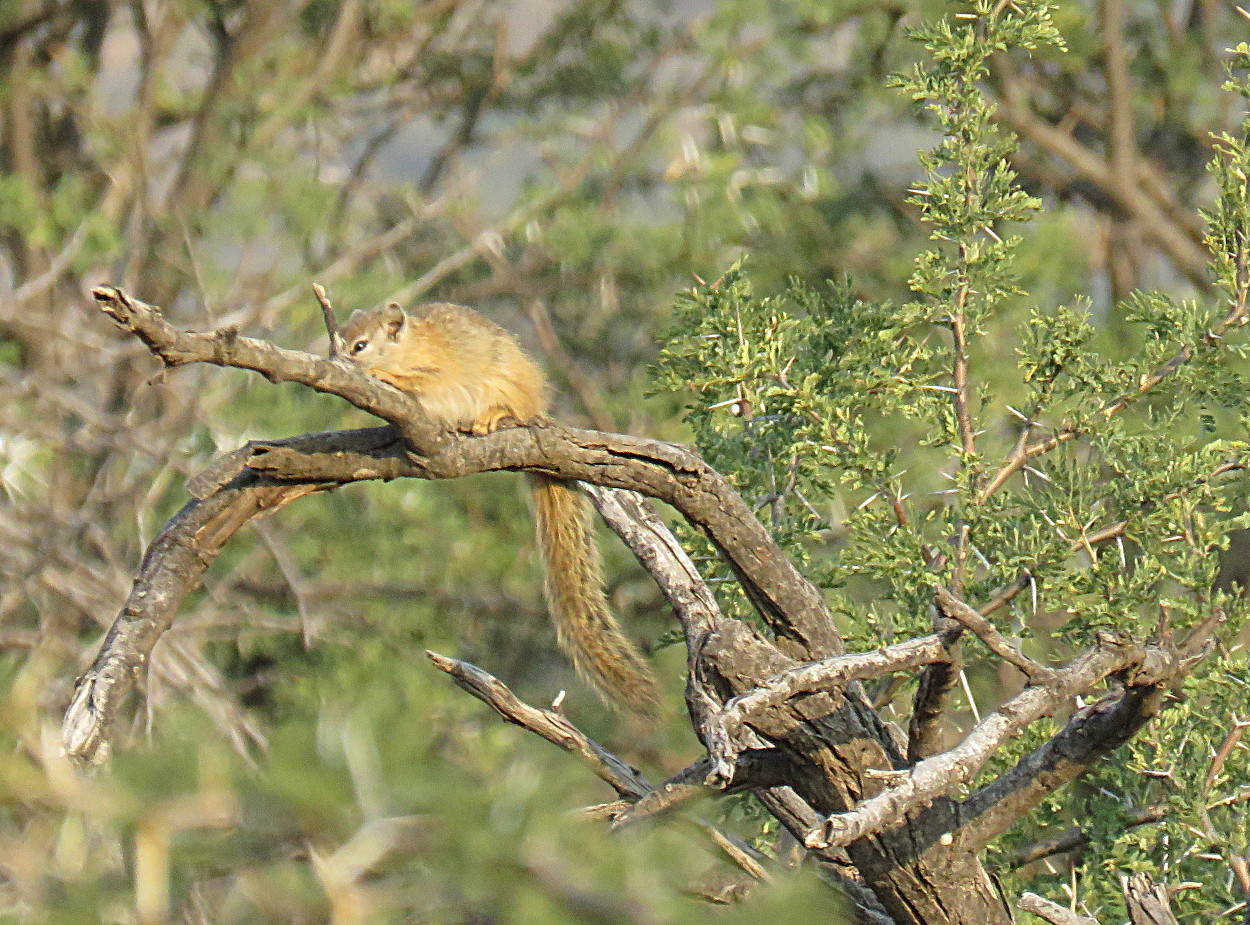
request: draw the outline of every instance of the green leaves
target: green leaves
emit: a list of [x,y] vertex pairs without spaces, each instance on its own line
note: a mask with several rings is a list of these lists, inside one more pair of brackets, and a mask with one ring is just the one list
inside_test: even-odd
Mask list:
[[[1179,639],[1234,604],[1213,590],[1229,531],[1245,527],[1243,469],[1250,464],[1244,325],[1250,293],[1250,133],[1219,136],[1213,172],[1220,189],[1206,238],[1226,305],[1139,291],[1117,306],[1119,342],[1111,345],[1088,297],[1031,306],[1021,284],[1017,253],[1040,202],[1020,187],[1009,163],[1017,144],[982,91],[994,55],[1063,48],[1046,4],[977,2],[970,11],[915,31],[929,58],[893,83],[933,117],[945,137],[919,159],[926,174],[909,201],[929,229],[932,246],[917,256],[907,305],[857,298],[850,283],[813,285],[795,280],[778,294],[758,295],[739,261],[718,281],[682,292],[657,372],[660,387],[681,395],[698,448],[736,483],[829,594],[849,644],[862,649],[930,630],[933,586],[954,583],[978,606],[1013,588],[1011,602],[992,615],[1002,629],[1052,662],[1082,650],[1102,631]],[[1172,846],[1196,872],[1213,839],[1242,846],[1245,833],[1229,834],[1229,816],[1210,816],[1214,790],[1198,794],[1217,746],[1209,734],[1198,749],[1184,739],[1205,714],[1244,717],[1245,684],[1235,690],[1227,666],[1213,665],[1188,682],[1198,697],[1170,705],[1153,746],[1143,739],[1131,770],[1120,763],[1101,772],[1102,789],[1138,803],[1166,796],[1187,807],[1189,828],[1168,825]],[[1111,871],[1162,863],[1142,833],[1124,834],[1124,815],[1102,809],[1091,828],[1101,869],[1086,867],[1092,889],[1116,891]],[[974,678],[999,670],[972,650],[968,670]],[[1041,740],[1034,736],[1001,757],[1005,767]],[[1232,50],[1236,68],[1250,66],[1250,45]],[[1250,99],[1250,81],[1235,75],[1228,88]],[[1198,825],[1200,796],[1215,829]],[[1009,377],[997,357],[1010,354],[1016,361]],[[1024,324],[1015,323],[1008,308],[1028,310]],[[1165,767],[1171,790],[1151,781]]]

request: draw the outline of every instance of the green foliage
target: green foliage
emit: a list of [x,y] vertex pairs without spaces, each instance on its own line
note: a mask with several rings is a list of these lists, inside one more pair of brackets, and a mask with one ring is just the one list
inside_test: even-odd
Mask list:
[[[1063,48],[1045,3],[982,3],[915,32],[930,57],[893,83],[935,118],[944,140],[920,158],[927,175],[911,197],[936,244],[918,255],[910,284],[915,299],[903,306],[855,297],[849,283],[815,287],[794,280],[781,294],[758,296],[740,260],[714,282],[680,294],[657,374],[662,386],[681,395],[699,449],[768,514],[777,537],[810,560],[806,571],[824,582],[854,646],[871,647],[929,630],[934,585],[955,583],[976,604],[1010,591],[1011,604],[994,615],[1002,630],[1045,657],[1063,657],[1089,645],[1096,632],[1184,634],[1219,610],[1243,615],[1239,603],[1211,592],[1228,531],[1246,526],[1238,474],[1250,461],[1246,368],[1247,228],[1250,224],[1245,140],[1223,135],[1212,168],[1221,190],[1208,222],[1213,271],[1229,301],[1225,307],[1157,292],[1133,292],[1117,312],[1134,350],[1107,351],[1085,300],[1050,307],[1030,302],[1019,273],[1028,223],[1042,203],[1020,187],[1008,160],[1017,148],[982,92],[991,55]],[[1213,758],[1247,712],[1244,655],[1200,667],[1149,734],[1133,742],[1130,759],[1104,763],[1081,801],[1098,805],[1089,830],[1094,846],[1080,863],[1089,905],[1119,902],[1118,875],[1139,868],[1205,883],[1245,850],[1246,829],[1236,810],[1245,751],[1208,780]],[[1160,800],[1175,806],[1162,843],[1157,827],[1125,832],[1122,808]],[[1085,814],[1057,793],[1035,822],[1006,841],[1011,846]],[[1204,916],[1238,901],[1227,875],[1221,885],[1193,892],[1182,904],[1187,915]],[[1010,342],[1018,305],[1029,309],[1014,336],[1016,376],[990,379],[994,343]],[[1053,731],[1036,729],[995,760],[999,774]],[[1250,97],[1250,84],[1236,77],[1228,88]]]

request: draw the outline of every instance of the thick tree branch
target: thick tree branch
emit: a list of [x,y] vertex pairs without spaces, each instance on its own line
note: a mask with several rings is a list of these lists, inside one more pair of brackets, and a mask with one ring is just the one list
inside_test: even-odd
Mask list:
[[827,655],[841,650],[841,643],[822,593],[799,573],[729,483],[691,451],[672,444],[544,424],[498,432],[478,440],[455,440],[429,423],[417,401],[341,362],[333,362],[242,336],[232,330],[203,334],[177,332],[155,309],[109,286],[92,290],[102,309],[170,366],[199,362],[254,370],[274,381],[293,381],[342,398],[397,425],[411,449],[423,457],[424,478],[450,478],[487,470],[526,468],[566,478],[634,490],[668,502],[709,535],[741,579],[745,590],[774,630],[799,649]]

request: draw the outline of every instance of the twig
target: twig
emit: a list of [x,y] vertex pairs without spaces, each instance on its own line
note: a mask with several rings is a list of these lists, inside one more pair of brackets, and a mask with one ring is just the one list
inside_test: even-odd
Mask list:
[[1018,906],[1021,910],[1035,915],[1054,925],[1100,925],[1096,919],[1075,912],[1059,904],[1031,892],[1026,892],[1021,895]]
[[317,283],[313,283],[311,288],[320,305],[329,340],[329,358],[334,361],[343,353],[343,345],[333,307],[324,288]]
[[[1089,432],[1091,428],[1069,424],[1051,436],[1028,444],[1018,444],[1000,467],[977,494],[977,503],[983,503],[1001,488],[1011,476],[1020,470],[1032,459]],[[1190,360],[1195,348],[1187,343],[1170,359],[1150,374],[1142,377],[1134,391],[1123,394],[1105,404],[1099,412],[1104,420],[1109,420],[1173,375]],[[1203,343],[1209,345],[1219,341],[1231,329],[1246,324],[1248,317],[1248,306],[1239,304],[1233,307],[1220,322],[1213,326],[1203,337]]]
[[[1202,789],[1200,817],[1203,829],[1214,845],[1219,845],[1221,840],[1210,815],[1207,799],[1219,778],[1228,759],[1250,726],[1250,721],[1240,720],[1234,717],[1232,726],[1212,760]],[[1245,857],[1236,852],[1235,848],[1225,847],[1218,850],[1225,855],[1227,862],[1237,879],[1243,893],[1250,898],[1250,865]]]
[[1032,683],[1045,684],[1053,679],[1055,672],[1027,657],[1013,645],[979,612],[957,598],[945,588],[939,588],[936,593],[938,606],[944,615],[964,626],[980,639],[994,653],[1021,671]]

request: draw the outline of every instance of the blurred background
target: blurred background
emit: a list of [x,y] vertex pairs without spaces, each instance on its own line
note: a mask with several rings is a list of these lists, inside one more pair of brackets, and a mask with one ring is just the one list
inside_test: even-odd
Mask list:
[[[183,480],[244,440],[369,424],[367,416],[328,396],[231,371],[195,367],[167,373],[93,308],[87,289],[112,282],[194,330],[229,325],[288,347],[325,351],[312,281],[326,286],[340,313],[392,300],[467,302],[514,331],[554,375],[562,419],[607,430],[682,440],[676,398],[649,394],[650,372],[676,290],[718,275],[743,253],[758,288],[847,277],[864,298],[901,300],[924,233],[906,199],[934,133],[886,80],[918,54],[905,30],[954,7],[936,2],[476,0],[3,0],[0,4],[0,801],[0,920],[52,922],[704,922],[727,863],[700,831],[660,826],[613,838],[573,813],[612,794],[572,759],[499,721],[426,664],[426,648],[474,661],[538,704],[566,689],[572,719],[658,780],[699,753],[681,709],[683,655],[658,592],[612,536],[603,535],[612,601],[632,633],[652,650],[668,694],[666,724],[644,728],[608,713],[555,653],[522,479],[504,473],[445,483],[362,485],[299,503],[239,534],[157,649],[126,741],[107,770],[84,781],[59,759],[56,727],[70,691],[125,597],[145,545],[186,499]],[[1049,211],[1026,229],[1025,284],[1043,307],[1087,295],[1109,346],[1120,336],[1111,305],[1136,285],[1207,296],[1199,207],[1209,200],[1210,133],[1238,124],[1233,96],[1220,93],[1222,50],[1245,34],[1246,20],[1220,0],[1064,2],[1056,13],[1069,53],[1000,62],[986,86],[1024,145],[1015,166]],[[801,871],[718,916],[725,921],[829,921],[829,893]],[[990,342],[981,363],[990,381],[1015,370],[1010,342]],[[747,806],[705,807],[746,838],[760,834]]]

